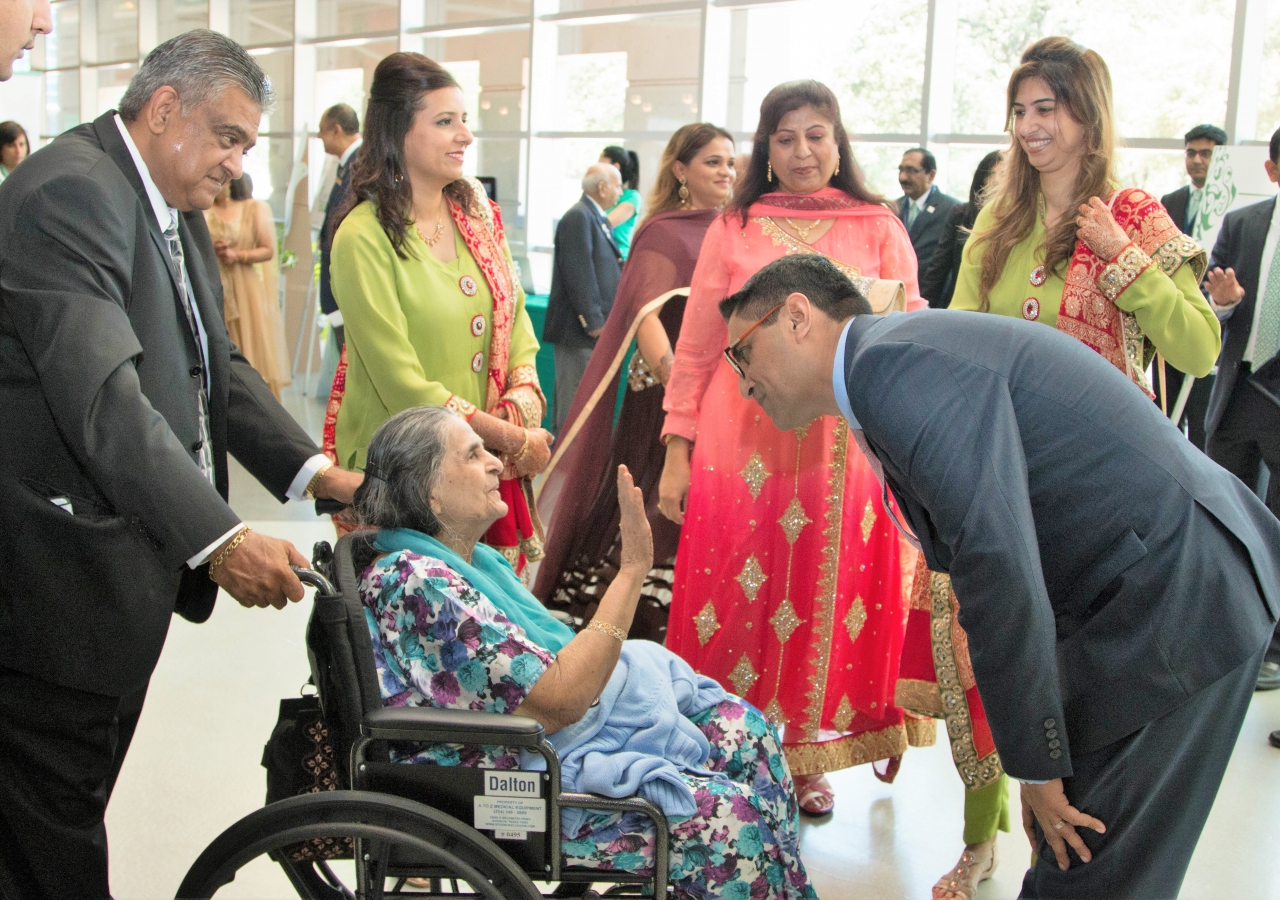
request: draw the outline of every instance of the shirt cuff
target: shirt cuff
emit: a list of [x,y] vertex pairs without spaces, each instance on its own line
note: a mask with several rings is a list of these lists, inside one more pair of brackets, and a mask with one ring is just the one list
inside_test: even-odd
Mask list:
[[1049,783],[1049,780],[1040,780],[1026,779],[1016,778],[1017,781],[1022,784],[1041,785]]
[[319,470],[328,465],[332,465],[331,461],[323,454],[317,454],[307,460],[293,480],[286,493],[289,499],[301,501],[308,499],[305,495],[306,488]]
[[227,541],[237,533],[243,526],[242,522],[238,524],[216,539],[206,547],[194,556],[187,560],[188,567],[193,570],[197,568],[209,559],[217,548]]
[[664,444],[669,436],[676,436],[684,438],[691,443],[696,442],[697,432],[697,418],[673,412],[667,414],[660,437]]
[[1228,306],[1219,306],[1211,297],[1207,297],[1211,309],[1217,318],[1221,321],[1229,318],[1240,305],[1240,301]]
[[342,315],[340,311],[336,311],[327,315],[328,320],[331,326],[336,327],[341,327],[344,323]]

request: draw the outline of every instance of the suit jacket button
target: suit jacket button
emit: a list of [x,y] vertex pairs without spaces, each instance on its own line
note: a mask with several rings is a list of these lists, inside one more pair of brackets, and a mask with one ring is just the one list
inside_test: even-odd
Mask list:
[[1057,737],[1057,733],[1056,729],[1051,728],[1046,731],[1046,736],[1051,739],[1055,738]]
[[1056,749],[1061,746],[1061,742],[1055,739],[1049,741],[1049,747],[1052,749]]
[[193,365],[190,369],[189,373],[191,377],[196,378],[202,374],[202,370],[201,366],[197,365]]
[[1049,754],[1050,758],[1056,760],[1060,758],[1062,754],[1061,749],[1052,749]]
[[1044,728],[1049,729],[1054,728],[1056,724],[1056,719],[1049,718],[1044,721]]
[[191,445],[192,452],[198,452],[202,449],[203,445],[203,440],[197,440]]

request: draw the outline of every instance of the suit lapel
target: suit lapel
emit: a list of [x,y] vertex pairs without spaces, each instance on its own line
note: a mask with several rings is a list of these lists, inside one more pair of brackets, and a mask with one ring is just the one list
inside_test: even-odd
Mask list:
[[599,210],[594,202],[589,197],[584,194],[581,202],[585,207],[589,215],[597,221],[599,229],[603,232],[610,246],[613,250],[615,254],[620,256],[620,252],[613,235],[612,230],[606,216]]

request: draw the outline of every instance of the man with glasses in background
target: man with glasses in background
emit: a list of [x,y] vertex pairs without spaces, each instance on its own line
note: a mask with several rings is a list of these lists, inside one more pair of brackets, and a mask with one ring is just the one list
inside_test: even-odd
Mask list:
[[925,148],[914,148],[905,152],[898,170],[898,180],[905,194],[896,201],[899,217],[907,228],[918,262],[917,274],[927,271],[950,213],[961,201],[943,193],[934,185],[937,169],[936,157]]

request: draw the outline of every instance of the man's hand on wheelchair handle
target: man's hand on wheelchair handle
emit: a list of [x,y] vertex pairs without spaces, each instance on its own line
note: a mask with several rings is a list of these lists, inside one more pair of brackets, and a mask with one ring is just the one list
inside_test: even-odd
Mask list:
[[210,572],[210,577],[229,594],[245,607],[274,607],[282,610],[289,601],[296,602],[304,597],[303,585],[291,569],[290,564],[309,568],[309,561],[289,542],[250,531],[243,542],[229,553],[222,563]]
[[363,474],[344,469],[337,466],[332,466],[326,470],[316,487],[315,494],[317,498],[335,500],[348,505],[352,504],[355,490],[360,486],[364,478]]

